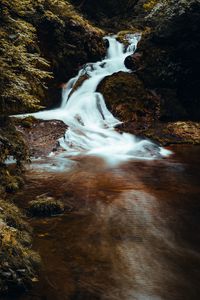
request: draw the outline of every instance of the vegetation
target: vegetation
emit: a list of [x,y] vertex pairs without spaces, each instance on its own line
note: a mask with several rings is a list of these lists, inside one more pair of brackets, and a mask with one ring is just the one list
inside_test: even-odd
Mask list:
[[0,200],[0,294],[4,293],[8,291],[17,290],[23,290],[32,285],[37,279],[37,273],[38,267],[40,263],[40,258],[35,252],[31,250],[31,244],[30,229],[26,222],[24,221],[23,216],[19,210],[15,205],[8,203],[4,200]]
[[[199,143],[200,129],[199,125],[200,115],[199,82],[200,20],[200,4],[198,0],[105,0],[99,1],[95,0],[1,0],[0,12],[0,187],[1,198],[8,199],[24,184],[23,176],[24,165],[29,162],[29,150],[21,133],[15,129],[22,127],[29,130],[34,122],[34,118],[28,118],[15,122],[9,117],[10,115],[35,111],[45,107],[58,106],[62,87],[86,62],[100,60],[105,54],[106,46],[102,38],[105,32],[94,25],[80,14],[82,12],[103,28],[111,32],[118,32],[118,40],[128,45],[128,35],[137,32],[142,33],[143,38],[139,44],[136,54],[126,58],[125,64],[134,74],[120,72],[104,79],[97,89],[104,94],[108,106],[115,115],[125,122],[123,130],[147,136],[161,143]],[[7,201],[0,199],[0,293],[17,288],[25,288],[38,279],[35,276],[39,257],[31,250],[31,241],[28,227],[20,211],[12,204]],[[64,203],[44,195],[30,202],[28,211],[31,216],[50,216],[64,212]],[[87,77],[83,75],[73,88],[73,93]]]

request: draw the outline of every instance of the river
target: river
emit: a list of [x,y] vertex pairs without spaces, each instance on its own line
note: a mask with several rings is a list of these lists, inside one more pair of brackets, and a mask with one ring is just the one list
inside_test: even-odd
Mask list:
[[121,165],[112,167],[107,165],[103,159],[91,157],[76,158],[74,166],[68,170],[60,172],[55,172],[31,168],[27,175],[27,183],[24,189],[16,198],[16,202],[23,207],[38,194],[47,192],[54,197],[63,200],[68,209],[62,216],[42,219],[31,219],[30,223],[34,228],[34,248],[41,253],[43,262],[39,282],[34,284],[34,288],[25,295],[8,299],[25,300],[59,300],[63,299],[76,300],[162,300],[198,300],[200,293],[200,255],[199,251],[200,241],[200,207],[199,198],[200,190],[199,181],[200,167],[199,160],[200,146],[174,146],[172,149],[175,154],[165,160],[125,162]]
[[[97,85],[103,78],[119,70],[128,71],[123,64],[125,57],[134,51],[138,41],[137,37],[131,37],[130,47],[125,52],[115,38],[108,37],[110,44],[107,57],[101,62],[85,65],[86,73],[82,69],[76,77],[71,79],[63,95],[63,101],[60,109],[33,114],[38,118],[63,120],[69,127],[64,138],[59,141],[65,151],[60,154],[33,163],[27,173],[27,181],[24,188],[14,200],[23,208],[38,195],[45,193],[63,201],[67,208],[63,215],[51,218],[31,219],[30,222],[34,229],[34,248],[41,254],[43,262],[38,283],[34,283],[34,288],[24,295],[6,299],[27,300],[151,300],[196,300],[200,298],[200,212],[199,196],[200,192],[199,181],[200,167],[199,162],[200,146],[174,146],[169,149],[164,149],[147,140],[142,140],[128,134],[120,134],[114,130],[114,126],[120,122],[107,109],[102,95],[96,92]],[[90,76],[77,90],[72,93],[74,85],[80,77],[86,74]]]

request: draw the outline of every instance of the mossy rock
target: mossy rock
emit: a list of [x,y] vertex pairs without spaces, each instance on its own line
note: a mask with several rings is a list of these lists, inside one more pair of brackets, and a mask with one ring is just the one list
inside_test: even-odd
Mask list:
[[23,230],[30,231],[30,228],[28,224],[24,220],[23,214],[21,213],[20,209],[13,204],[7,201],[0,199],[0,219],[4,222],[9,226],[21,231]]
[[107,77],[99,84],[98,89],[104,96],[108,107],[117,118],[124,122],[130,121],[141,122],[149,122],[149,119],[153,121],[155,119],[159,104],[159,99],[146,90],[142,82],[136,75],[129,73],[119,72]]
[[39,217],[48,217],[56,215],[61,214],[64,212],[64,205],[61,201],[57,200],[52,197],[42,196],[43,197],[39,197],[35,200],[29,202],[28,213],[30,216]]
[[0,199],[0,295],[7,293],[15,291],[23,291],[32,286],[33,282],[37,281],[37,273],[40,263],[40,256],[35,252],[31,248],[31,237],[29,233],[30,231],[29,225],[25,222],[22,214],[18,208],[14,205],[4,200]]
[[33,124],[37,122],[37,119],[36,118],[32,116],[27,116],[29,117],[21,118],[13,118],[13,121],[16,126],[21,126],[27,128],[31,128]]
[[35,252],[28,248],[23,245],[23,240],[20,240],[18,232],[11,227],[4,225],[6,224],[1,223],[0,240],[0,294],[10,292],[14,290],[24,290],[30,287],[36,279],[35,269],[37,269],[40,263],[40,259],[39,255]]
[[[152,24],[152,31],[150,35],[143,38],[138,46],[138,50],[141,54],[139,77],[144,81],[145,86],[158,89],[162,89],[162,94],[165,104],[164,109],[169,107],[167,112],[168,116],[168,121],[179,120],[185,120],[200,121],[200,115],[199,86],[200,82],[199,75],[200,62],[199,58],[200,46],[200,2],[196,0],[183,1],[179,0],[157,1],[145,1],[146,5],[145,7],[150,9],[150,13],[146,19],[148,23]],[[176,94],[176,99],[173,103],[169,101],[168,93],[169,89],[175,90]],[[158,4],[155,8],[154,3]]]

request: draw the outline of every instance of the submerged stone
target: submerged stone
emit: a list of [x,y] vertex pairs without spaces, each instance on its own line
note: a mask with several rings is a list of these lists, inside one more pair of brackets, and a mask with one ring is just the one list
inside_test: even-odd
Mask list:
[[60,214],[64,212],[64,205],[61,201],[57,200],[52,197],[42,196],[41,196],[34,200],[29,202],[29,204],[28,213],[32,216],[43,216],[48,217]]

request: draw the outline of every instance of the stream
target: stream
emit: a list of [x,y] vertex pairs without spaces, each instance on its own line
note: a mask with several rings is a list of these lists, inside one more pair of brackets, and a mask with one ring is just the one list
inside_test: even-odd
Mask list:
[[75,156],[85,155],[102,157],[111,165],[117,164],[123,161],[134,159],[155,159],[165,157],[171,154],[171,152],[161,147],[146,139],[142,139],[127,133],[120,133],[115,130],[115,126],[121,124],[120,120],[116,119],[107,108],[103,95],[100,93],[96,92],[99,83],[106,77],[120,71],[127,72],[131,72],[124,65],[125,58],[135,52],[137,44],[141,37],[139,34],[132,34],[128,36],[129,46],[125,47],[122,43],[119,42],[115,36],[106,36],[105,38],[109,44],[106,57],[101,61],[94,63],[88,63],[80,70],[76,77],[70,79],[63,91],[62,103],[58,109],[42,111],[32,114],[34,117],[46,120],[57,119],[62,121],[69,126],[64,137],[59,140],[60,144],[65,151],[59,155],[59,159]]
[[34,287],[24,295],[5,299],[29,300],[123,300],[198,300],[200,293],[200,205],[199,200],[200,146],[175,146],[171,149],[175,154],[164,160],[138,161],[125,162],[117,166],[108,166],[102,158],[86,157],[76,159],[75,165],[70,170],[49,172],[31,167],[27,175],[27,182],[24,189],[16,198],[16,203],[25,208],[28,202],[39,194],[46,193],[64,202],[67,208],[66,212],[61,216],[51,218],[31,219],[30,222],[34,229],[34,248],[40,253],[43,262],[38,283],[34,283]]
[[[34,287],[24,295],[4,299],[29,300],[192,300],[200,299],[200,209],[199,197],[200,189],[198,178],[200,173],[199,156],[200,146],[175,146],[165,149],[148,140],[138,138],[132,135],[119,133],[113,128],[120,123],[107,109],[102,95],[95,91],[99,83],[104,77],[119,71],[129,72],[124,65],[124,58],[135,51],[140,36],[130,36],[130,46],[126,49],[113,37],[107,37],[110,46],[106,58],[100,62],[86,65],[75,78],[71,79],[63,93],[63,101],[59,109],[32,114],[37,118],[48,119],[58,119],[64,121],[69,127],[65,135],[60,141],[63,151],[40,161],[34,161],[27,172],[26,186],[16,197],[15,201],[23,208],[27,208],[27,203],[38,195],[45,193],[63,201],[67,209],[63,215],[50,218],[29,219],[34,229],[34,239],[33,246],[42,256],[42,266],[38,282],[34,283]],[[83,75],[88,75],[87,79],[74,91],[74,86]]]

